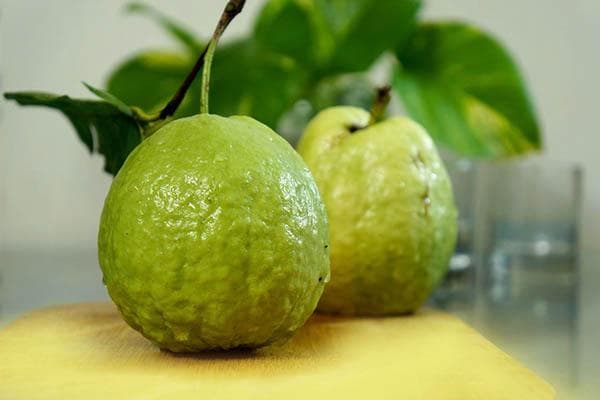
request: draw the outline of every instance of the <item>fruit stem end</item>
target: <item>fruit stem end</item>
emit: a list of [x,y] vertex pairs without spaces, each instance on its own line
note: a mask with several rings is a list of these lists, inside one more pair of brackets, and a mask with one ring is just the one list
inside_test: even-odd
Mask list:
[[391,94],[390,96],[391,89],[391,85],[387,85],[377,88],[376,96],[372,107],[370,112],[370,116],[369,125],[372,125],[378,122],[384,118],[387,107],[391,99]]

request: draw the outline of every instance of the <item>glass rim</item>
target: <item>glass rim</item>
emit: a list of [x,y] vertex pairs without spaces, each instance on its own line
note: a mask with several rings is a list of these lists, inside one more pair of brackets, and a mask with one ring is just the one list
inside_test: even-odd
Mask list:
[[531,153],[515,156],[503,158],[493,159],[480,158],[463,155],[458,155],[454,153],[447,154],[443,153],[442,158],[445,164],[460,165],[464,167],[473,168],[480,166],[484,167],[486,166],[491,167],[513,165],[517,166],[522,165],[537,165],[542,166],[546,165],[553,168],[568,170],[577,174],[583,174],[585,170],[583,163],[579,160],[569,160],[554,158],[542,153]]
[[558,168],[572,171],[570,172],[581,174],[584,170],[583,164],[578,160],[568,160],[552,158],[542,154],[532,154],[530,155],[525,155],[518,157],[514,157],[496,160],[490,160],[489,164],[493,166],[498,165],[507,165],[511,163],[514,165],[524,165],[547,166],[551,168]]

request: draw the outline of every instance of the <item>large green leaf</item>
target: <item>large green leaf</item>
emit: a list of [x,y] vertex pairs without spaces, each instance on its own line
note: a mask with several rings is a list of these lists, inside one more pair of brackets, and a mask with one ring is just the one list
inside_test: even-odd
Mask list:
[[[185,53],[161,51],[144,51],[135,55],[121,64],[110,74],[107,84],[107,90],[127,104],[139,107],[145,111],[150,113],[159,111],[168,101],[178,88],[193,64],[193,60],[191,56]],[[177,116],[187,116],[198,112],[199,106],[199,96],[187,96],[178,111]],[[192,91],[199,91],[199,84],[189,90]]]
[[105,170],[114,175],[118,172],[128,155],[141,142],[141,130],[133,117],[127,115],[111,104],[103,101],[72,99],[71,97],[39,92],[19,92],[17,93],[6,93],[5,97],[27,106],[43,106],[59,110],[67,117],[76,130],[78,135],[90,152],[96,152],[105,156]]
[[476,27],[462,23],[449,22],[445,23],[429,23],[420,25],[408,42],[398,52],[400,66],[395,76],[394,88],[401,97],[409,114],[421,123],[438,142],[460,153],[473,156],[500,157],[524,153],[541,148],[540,132],[534,111],[525,86],[518,69],[508,52],[493,38]]
[[412,31],[416,23],[416,16],[421,4],[421,0],[398,0],[392,1],[370,0],[316,0],[325,17],[333,39],[333,47],[329,58],[324,66],[326,72],[334,73],[365,70],[385,51],[394,48],[405,41]]
[[[223,45],[217,49],[212,70],[210,98],[210,111],[222,115],[242,114],[249,115],[274,128],[283,112],[293,104],[304,88],[307,74],[292,58],[259,49],[251,39]],[[117,68],[110,77],[108,83],[108,91],[128,104],[139,107],[147,112],[155,112],[161,109],[176,91],[193,64],[192,58],[183,54],[152,51],[138,54]],[[177,112],[177,117],[193,115],[199,113],[200,88],[198,76]]]
[[366,70],[385,50],[396,48],[398,44],[404,42],[414,27],[416,14],[421,4],[421,0],[401,0],[391,1],[369,0],[270,0],[259,15],[255,28],[255,35],[260,44],[273,51],[288,55],[306,67],[318,70],[319,75]]
[[269,51],[289,56],[307,68],[313,69],[317,67],[330,51],[331,44],[327,26],[321,11],[314,0],[303,1],[299,0],[270,0],[262,9],[255,24],[254,36],[258,43]]
[[108,92],[97,88],[92,86],[85,82],[83,84],[89,91],[103,100],[117,108],[120,111],[128,116],[133,117],[134,113],[131,107],[126,104],[120,99]]
[[153,7],[142,2],[133,2],[128,4],[126,10],[131,13],[141,14],[152,19],[169,34],[191,52],[195,54],[201,51],[203,46],[202,42],[189,30],[180,23],[174,20]]
[[264,51],[251,40],[243,40],[222,46],[215,54],[211,80],[210,107],[211,112],[225,116],[235,114],[249,115],[275,129],[280,117],[300,96],[306,84],[307,74],[293,59],[282,55]]

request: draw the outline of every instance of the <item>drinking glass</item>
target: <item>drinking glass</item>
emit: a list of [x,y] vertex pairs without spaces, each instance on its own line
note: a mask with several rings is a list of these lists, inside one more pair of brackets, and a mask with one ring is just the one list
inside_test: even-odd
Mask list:
[[445,165],[452,182],[455,202],[458,213],[458,220],[457,241],[455,251],[449,263],[448,270],[441,284],[434,292],[430,300],[431,304],[437,307],[454,311],[469,310],[473,304],[476,292],[476,282],[475,231],[478,176],[479,163],[473,160],[458,157],[447,154],[443,155]]
[[483,176],[487,196],[484,235],[481,284],[483,305],[483,325],[487,327],[492,338],[530,359],[531,363],[539,366],[543,374],[544,365],[557,364],[551,360],[562,360],[564,367],[557,377],[556,370],[552,371],[553,378],[570,383],[575,377],[576,357],[578,278],[578,232],[581,198],[582,171],[577,165],[537,158],[490,164]]

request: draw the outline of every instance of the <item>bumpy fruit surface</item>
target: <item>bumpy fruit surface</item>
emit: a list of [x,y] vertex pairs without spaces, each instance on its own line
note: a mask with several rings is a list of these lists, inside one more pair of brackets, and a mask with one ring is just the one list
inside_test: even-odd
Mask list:
[[313,172],[328,212],[331,234],[331,281],[327,286],[318,307],[320,311],[347,314],[380,315],[412,312],[423,303],[444,274],[455,245],[457,225],[455,208],[450,180],[431,139],[422,127],[408,118],[392,118],[369,126],[369,112],[353,107],[334,107],[321,112],[309,124],[299,144],[299,151]]
[[267,127],[248,117],[223,118],[215,115],[203,114],[169,123],[140,145],[130,156],[114,180],[104,206],[99,233],[99,260],[109,294],[128,323],[161,348],[181,352],[211,349],[254,348],[289,338],[314,311],[329,276],[328,234],[326,214],[315,183],[306,165],[287,143]]

